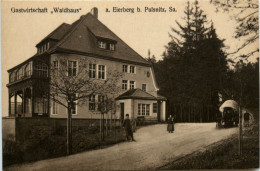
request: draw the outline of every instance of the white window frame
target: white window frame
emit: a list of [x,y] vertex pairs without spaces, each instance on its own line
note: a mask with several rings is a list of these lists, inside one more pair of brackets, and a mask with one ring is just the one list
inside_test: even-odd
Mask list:
[[[59,61],[58,60],[54,60],[53,63],[54,70],[55,69],[57,69],[58,71],[59,67]],[[55,62],[57,62],[57,66],[55,66]]]
[[[147,90],[147,84],[143,84],[142,85],[142,91],[146,91],[144,92],[148,91]],[[146,90],[145,88],[145,90],[143,90],[143,85],[145,85]]]
[[138,103],[138,115],[141,116],[142,116],[141,113],[142,113],[141,110],[141,105],[142,104]]
[[106,49],[106,42],[102,41],[98,41],[98,47],[102,49]]
[[[97,79],[106,80],[106,65],[97,65]],[[104,78],[99,78],[99,73],[100,69],[99,71],[99,66],[104,66]],[[102,74],[102,69],[101,72]]]
[[[78,61],[76,60],[67,60],[67,65],[68,69],[67,74],[69,76],[76,76],[78,72]],[[73,75],[69,75],[69,62],[76,62],[76,74],[75,75],[71,74]],[[72,66],[72,71],[73,71],[73,67]],[[72,72],[72,73],[73,73],[73,72]]]
[[109,46],[109,50],[114,51],[115,51],[115,44],[114,43],[110,43]]
[[151,116],[151,105],[149,104],[138,103],[138,116]]
[[[98,75],[97,75],[97,67],[98,65],[97,64],[89,64],[89,76],[91,75],[91,77],[88,78],[96,79]],[[95,65],[95,68],[93,68],[93,65]],[[93,72],[95,72],[95,74],[93,75]],[[91,65],[91,68],[90,68]],[[93,76],[95,76],[93,77]]]
[[73,115],[77,115],[78,113],[77,109],[78,109],[77,101],[76,101],[72,103],[75,103],[75,114],[71,113]]
[[[75,114],[71,113],[73,115],[71,116],[78,115],[78,105],[77,104],[78,100],[77,100],[74,102],[72,103],[76,103],[75,108]],[[68,114],[67,109],[66,107],[66,114]],[[76,95],[77,97],[77,94]]]
[[[53,101],[52,100],[52,105],[51,114],[54,115],[58,115],[59,111],[59,104],[57,102]],[[54,113],[54,112],[54,103],[56,107],[56,111],[55,109],[56,113]]]
[[[128,90],[128,80],[122,80],[122,90]],[[126,88],[124,88],[125,86],[124,85],[126,84]],[[126,82],[125,83],[125,81],[126,81]]]
[[[129,81],[129,89],[135,89],[135,81],[132,81],[133,80]],[[131,87],[132,85],[133,87],[134,88]],[[132,82],[133,84],[130,83]]]
[[[150,113],[151,110],[150,109],[150,104],[146,104],[145,116],[151,116],[150,115],[151,111]],[[147,114],[148,111],[148,115]]]
[[[153,113],[158,113],[158,103],[153,103],[153,108],[152,109]],[[156,106],[156,112],[154,112],[154,108],[155,110],[154,106]]]
[[[128,65],[122,65],[122,72],[124,73],[128,73]],[[126,67],[127,68],[125,68],[125,67]],[[126,72],[125,70],[126,69]]]
[[[96,95],[91,95],[90,97],[89,95],[88,104],[88,110],[91,111],[95,111],[97,109],[96,106]],[[90,103],[93,104],[94,102],[94,109],[90,110]],[[91,101],[91,99],[94,99],[94,101]],[[91,97],[95,96],[94,97],[94,98]]]
[[[130,73],[136,74],[136,67],[132,65],[130,65],[129,70]],[[133,68],[133,71],[130,69]]]

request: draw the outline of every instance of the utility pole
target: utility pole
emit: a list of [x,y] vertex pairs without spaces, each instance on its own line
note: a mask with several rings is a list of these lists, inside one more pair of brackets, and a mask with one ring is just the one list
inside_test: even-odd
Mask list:
[[240,103],[239,110],[239,155],[242,155],[242,142],[243,138],[242,133],[243,129],[242,131],[242,108]]

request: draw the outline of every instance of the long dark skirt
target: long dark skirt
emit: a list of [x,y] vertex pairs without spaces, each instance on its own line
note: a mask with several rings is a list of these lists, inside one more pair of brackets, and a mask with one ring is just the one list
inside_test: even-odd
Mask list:
[[170,132],[174,131],[174,124],[168,124],[167,129],[168,132]]

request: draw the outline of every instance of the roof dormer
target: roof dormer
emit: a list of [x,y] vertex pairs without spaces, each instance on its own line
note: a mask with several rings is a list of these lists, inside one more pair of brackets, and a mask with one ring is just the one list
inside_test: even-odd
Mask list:
[[48,41],[44,41],[46,42],[42,42],[42,43],[37,45],[36,48],[37,46],[37,54],[41,54],[48,50],[50,47],[50,42]]

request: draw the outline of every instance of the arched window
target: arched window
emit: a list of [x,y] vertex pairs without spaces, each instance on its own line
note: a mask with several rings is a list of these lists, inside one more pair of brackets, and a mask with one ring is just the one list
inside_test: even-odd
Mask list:
[[13,71],[10,75],[10,82],[12,82],[16,81],[16,71]]
[[24,74],[22,66],[19,70],[18,68],[16,75],[17,79],[18,80],[22,79]]
[[45,64],[40,62],[36,62],[34,67],[35,75],[41,77],[48,77],[48,66]]
[[32,64],[30,61],[30,63],[26,65],[25,70],[25,77],[28,77],[32,75]]

